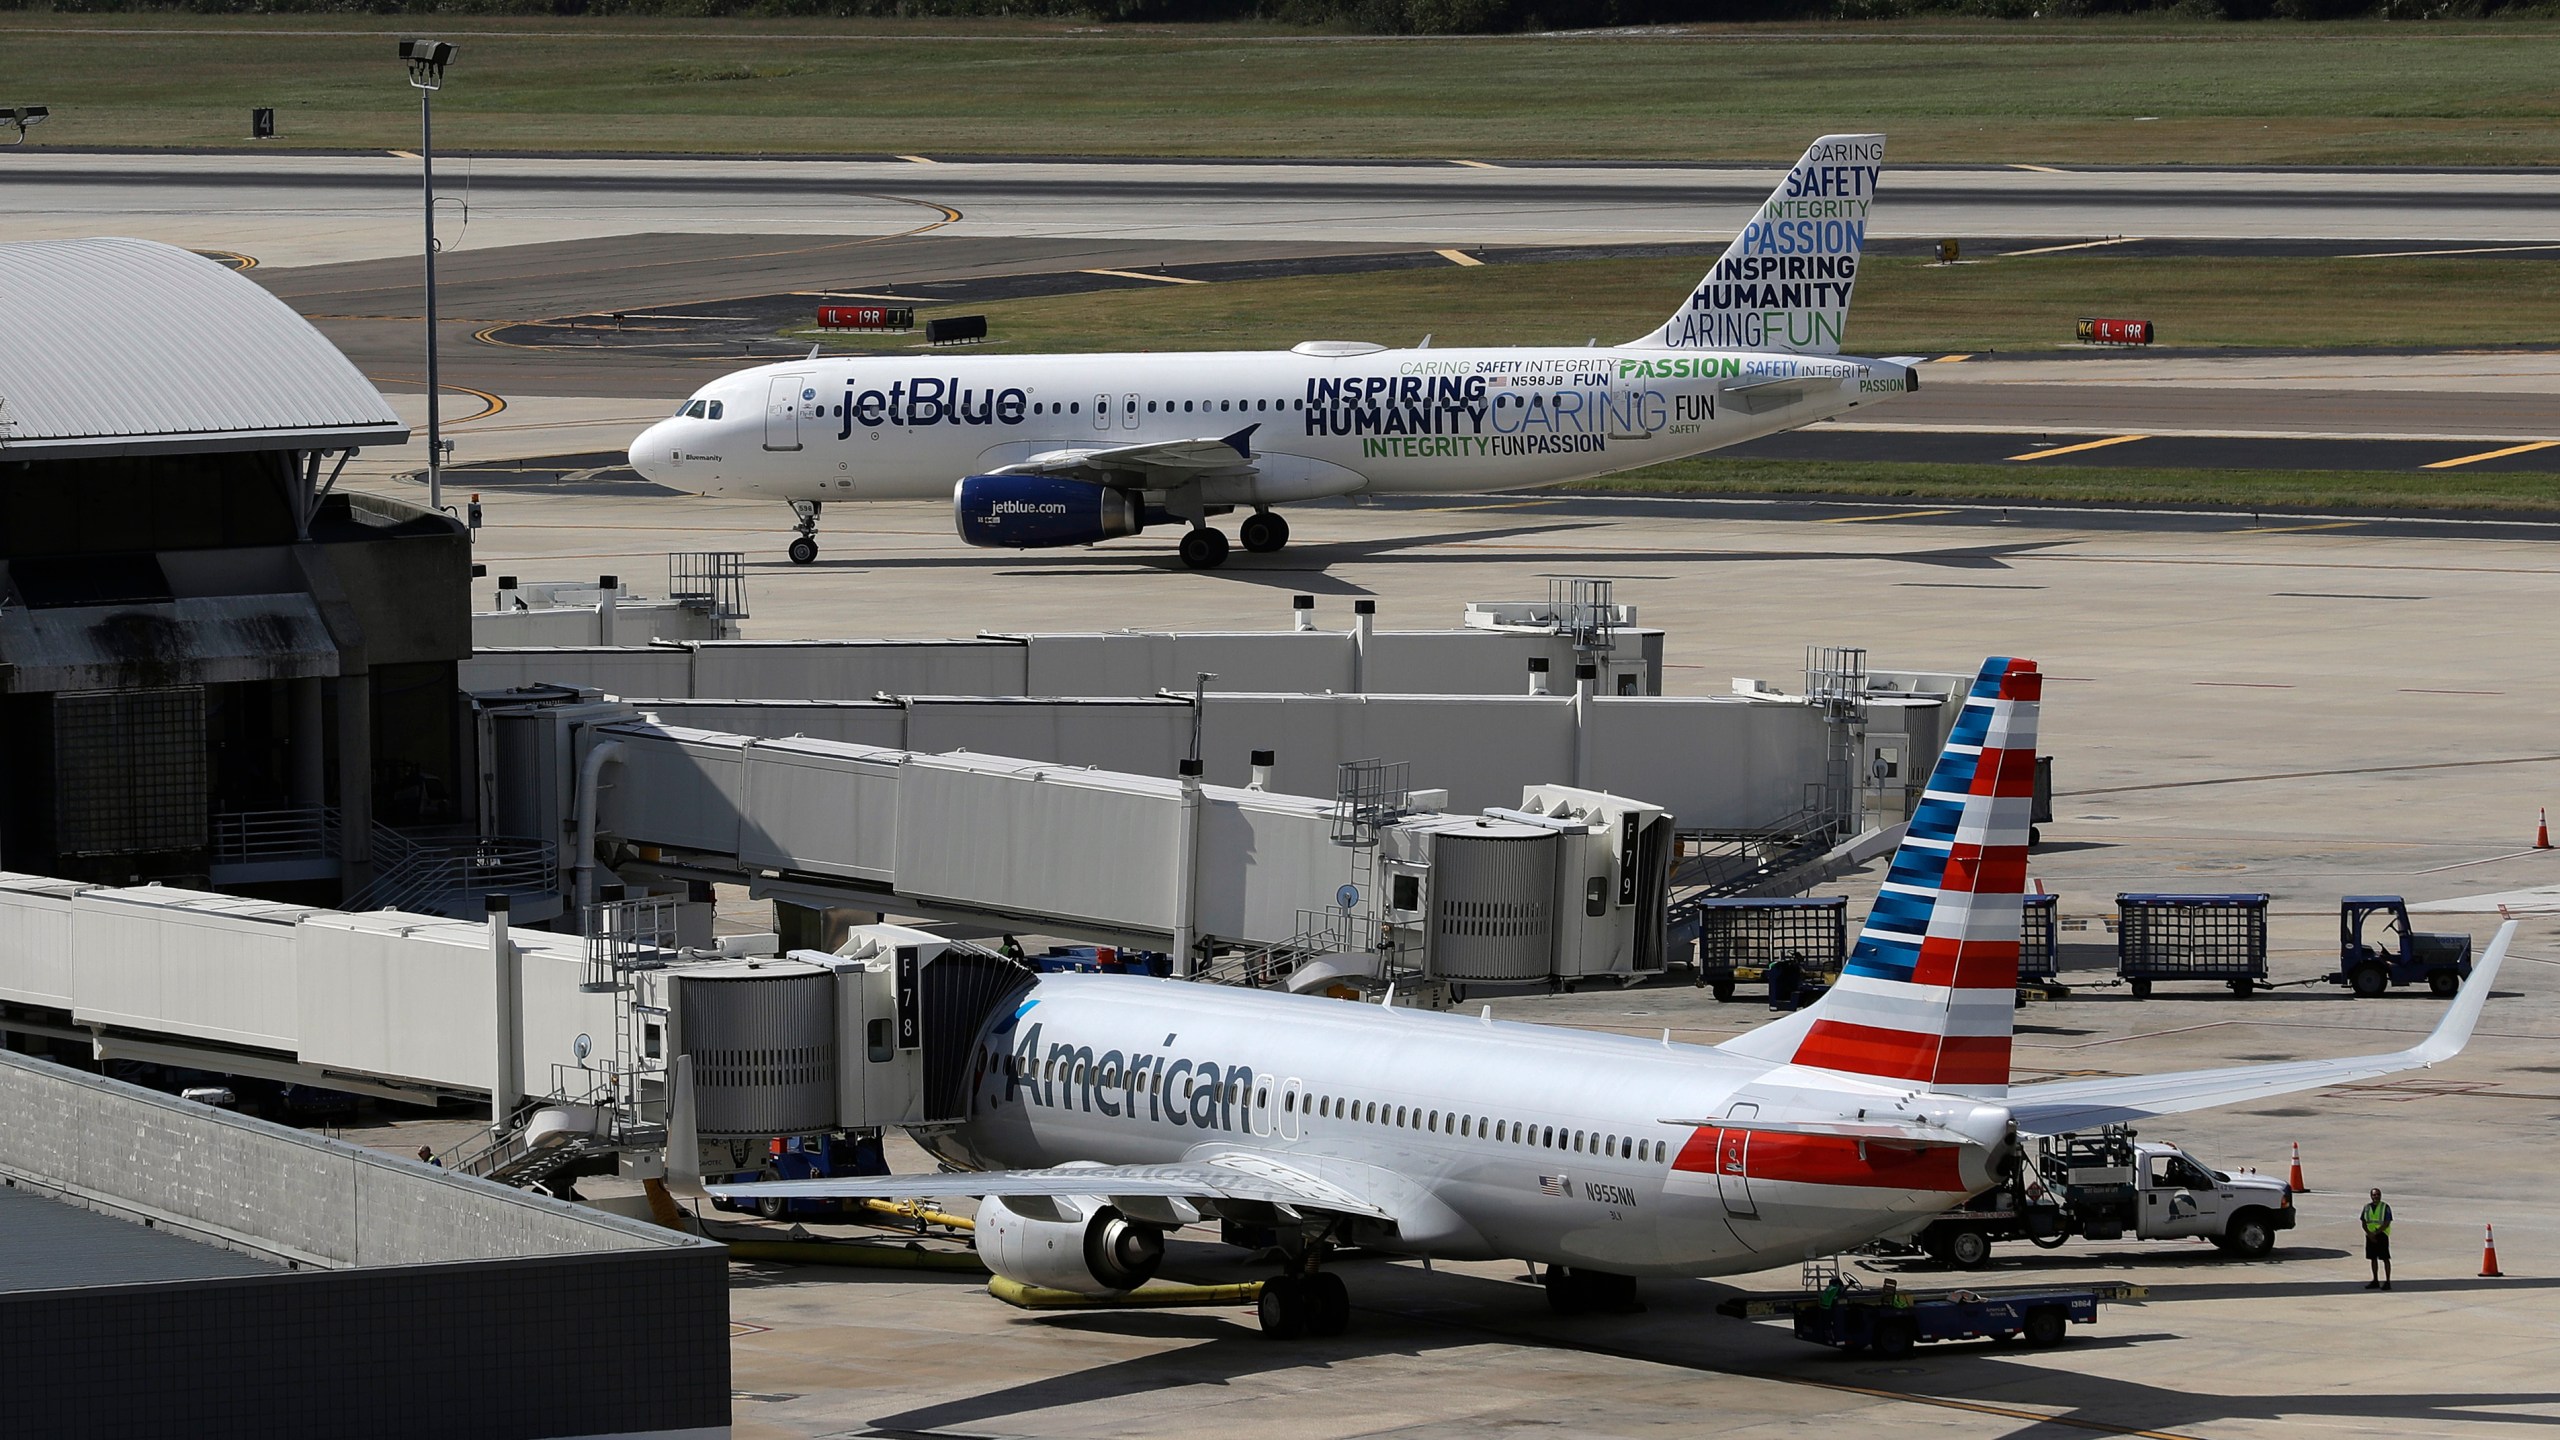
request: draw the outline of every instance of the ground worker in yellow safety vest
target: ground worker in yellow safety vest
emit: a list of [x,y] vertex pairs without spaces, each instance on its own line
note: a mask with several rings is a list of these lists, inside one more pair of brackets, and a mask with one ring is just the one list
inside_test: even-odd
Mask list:
[[1889,1308],[1902,1309],[1910,1309],[1912,1302],[1910,1297],[1899,1290],[1897,1279],[1887,1278],[1882,1286],[1881,1296],[1884,1304]]
[[2376,1187],[2369,1192],[2369,1201],[2359,1214],[2365,1242],[2365,1254],[2372,1271],[2372,1277],[2365,1288],[2391,1290],[2390,1231],[2393,1217],[2391,1207],[2384,1203],[2380,1189]]

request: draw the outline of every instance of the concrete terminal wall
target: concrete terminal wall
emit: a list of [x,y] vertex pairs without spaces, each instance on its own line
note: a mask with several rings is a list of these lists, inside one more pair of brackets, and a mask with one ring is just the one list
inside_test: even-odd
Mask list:
[[317,1268],[252,1277],[0,1293],[0,1378],[8,1382],[6,1433],[14,1440],[153,1440],[172,1435],[270,1440],[404,1439],[466,1435],[492,1440],[587,1436],[726,1437],[730,1411],[725,1247],[0,1051],[0,1175],[16,1186]]
[[303,1264],[327,1268],[706,1246],[694,1237],[538,1196],[25,1057],[0,1051],[0,1172],[89,1201]]

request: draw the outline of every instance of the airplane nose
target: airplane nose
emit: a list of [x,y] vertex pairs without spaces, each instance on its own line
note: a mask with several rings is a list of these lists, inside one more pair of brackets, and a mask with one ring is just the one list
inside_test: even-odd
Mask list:
[[665,426],[662,422],[646,429],[631,443],[626,458],[631,469],[642,478],[657,483],[665,483],[667,447],[660,438]]

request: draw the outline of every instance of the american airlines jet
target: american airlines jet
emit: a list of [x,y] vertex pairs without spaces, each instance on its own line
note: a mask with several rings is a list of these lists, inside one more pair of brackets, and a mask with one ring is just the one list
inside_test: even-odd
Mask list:
[[[718,1196],[980,1197],[979,1250],[992,1272],[1022,1283],[1106,1296],[1137,1288],[1156,1272],[1170,1230],[1210,1217],[1274,1232],[1286,1263],[1259,1299],[1263,1328],[1277,1336],[1341,1331],[1348,1294],[1326,1257],[1343,1244],[1427,1257],[1535,1261],[1559,1310],[1628,1304],[1637,1278],[1743,1273],[1855,1247],[1991,1188],[2016,1162],[2022,1135],[2052,1134],[2355,1081],[2449,1060],[2469,1041],[2516,927],[2507,923],[2429,1038],[2395,1053],[2139,1076],[2008,1084],[2040,676],[2031,661],[1993,658],[1979,671],[1840,980],[1816,1005],[1711,1047],[1180,981],[1104,975],[1041,974],[996,1008],[978,1040],[979,1079],[965,1120],[914,1132],[926,1150],[965,1173],[708,1186]],[[2282,1213],[2247,1209],[2231,1217],[2230,1245],[2243,1251],[2292,1221],[2289,1194]]]
[[1186,526],[1178,553],[1194,569],[1224,564],[1230,542],[1211,520],[1245,508],[1237,538],[1252,553],[1279,551],[1290,535],[1279,506],[1346,494],[1507,491],[1626,471],[1785,431],[1918,387],[1911,364],[1839,355],[1884,150],[1882,135],[1817,139],[1678,310],[1646,336],[1615,348],[1411,348],[1321,339],[1276,352],[959,356],[934,353],[809,358],[740,371],[707,385],[631,443],[628,462],[644,478],[682,491],[788,502],[798,519],[790,559],[812,564],[821,509],[827,503],[952,497],[959,534],[971,545],[1020,548],[1087,545],[1165,524]]

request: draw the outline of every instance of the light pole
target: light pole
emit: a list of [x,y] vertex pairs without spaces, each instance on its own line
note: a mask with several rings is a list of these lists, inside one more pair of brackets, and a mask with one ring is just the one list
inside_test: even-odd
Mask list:
[[438,89],[456,47],[451,42],[404,39],[399,41],[399,54],[406,66],[410,84],[420,92],[422,183],[424,224],[424,285],[428,435],[427,479],[430,508],[441,513],[441,469],[440,398],[435,271],[437,244],[434,232],[434,201],[431,113],[432,94]]

